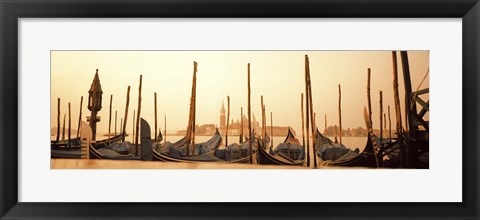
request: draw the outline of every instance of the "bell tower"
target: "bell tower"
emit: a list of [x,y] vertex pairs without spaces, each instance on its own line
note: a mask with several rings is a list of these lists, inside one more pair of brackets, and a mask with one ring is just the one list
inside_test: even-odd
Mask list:
[[87,121],[88,121],[92,130],[92,140],[96,140],[96,123],[100,121],[100,117],[97,116],[97,112],[101,110],[102,106],[102,95],[103,93],[101,87],[98,73],[98,69],[96,69],[96,73],[95,75],[89,91],[88,108],[91,112],[91,116],[87,117]]
[[220,129],[225,129],[226,127],[226,116],[224,104],[223,99],[222,102],[222,106],[220,112]]

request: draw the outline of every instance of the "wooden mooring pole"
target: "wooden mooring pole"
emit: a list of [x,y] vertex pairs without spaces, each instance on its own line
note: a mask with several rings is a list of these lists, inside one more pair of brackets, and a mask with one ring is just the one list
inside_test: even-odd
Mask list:
[[229,127],[229,123],[230,117],[229,119],[230,113],[230,98],[231,97],[227,96],[227,120],[226,125],[225,142],[225,146],[228,146],[228,135]]
[[384,127],[383,132],[385,135],[383,136],[386,136],[387,131],[387,127],[386,124],[387,126],[386,117],[386,113],[383,113],[383,125]]
[[370,124],[373,126],[372,118],[372,114],[371,99],[370,90],[371,92],[371,70],[369,67],[367,70],[368,79],[367,77],[367,94],[368,104],[368,108]]
[[157,94],[158,93],[154,92],[154,116],[155,130],[154,128],[155,132],[154,141],[157,142],[157,135],[158,137],[157,128]]
[[338,84],[339,94],[339,104],[338,108],[339,112],[339,128],[340,130],[339,135],[339,139],[341,145],[342,143],[342,135],[343,131],[342,128],[342,122],[341,105],[341,88],[340,84]]
[[[266,116],[265,105],[263,101],[263,94],[261,97],[261,102],[262,118],[262,139],[266,141],[265,139],[266,139],[267,128],[266,127]],[[265,143],[266,145],[266,142]]]
[[136,125],[135,138],[135,155],[140,155],[140,150],[138,144],[139,134],[139,130],[141,107],[141,100],[142,80],[142,75],[140,75],[139,89],[138,100],[138,105],[137,110],[138,108],[137,115]]
[[324,130],[324,136],[328,135],[327,134],[327,116],[325,113],[324,117],[324,121],[325,125]]
[[117,131],[117,109],[115,112],[115,117],[114,130],[114,134],[116,137]]
[[308,80],[309,62],[308,55],[305,55],[305,77],[306,103],[306,139],[307,159],[307,167],[309,167],[311,166],[310,161],[310,148],[309,141],[310,143],[309,130],[309,105],[309,97]]
[[192,77],[192,84],[190,102],[189,111],[189,115],[187,128],[186,137],[188,137],[188,141],[187,145],[186,156],[190,156],[190,146],[192,139],[192,134],[193,110],[193,103],[195,88],[195,72]]
[[62,141],[66,140],[65,139],[65,126],[66,114],[64,114],[63,121],[62,136]]
[[[135,109],[133,110],[132,125],[132,143],[135,144],[135,124],[136,126],[135,120],[136,118]],[[134,149],[135,151],[135,148]]]
[[379,102],[380,108],[379,117],[380,127],[379,125],[380,131],[380,145],[384,146],[383,145],[383,114],[383,96],[382,91],[379,91]]
[[76,136],[77,138],[80,137],[80,129],[82,114],[83,97],[84,96],[81,96],[80,106],[79,115],[77,130],[77,134]]
[[250,77],[250,63],[248,63],[248,75],[247,79],[248,85],[248,106],[247,104],[248,112],[248,129],[249,135],[248,133],[249,139],[249,151],[250,163],[253,164],[253,157],[252,152],[253,154],[253,148],[252,143],[254,143],[253,136],[252,136],[251,117],[251,96]]
[[273,147],[274,146],[273,143],[273,136],[274,138],[273,129],[273,114],[271,111],[270,117],[271,115],[270,119],[271,117],[271,139],[270,137],[271,144],[269,144]]
[[123,135],[122,133],[122,142],[126,141],[125,140],[126,132],[126,128],[128,116],[128,111],[130,96],[130,87],[129,85],[127,89],[126,104],[124,117],[124,121],[122,131]]
[[391,120],[390,109],[390,105],[388,105],[388,113],[389,127],[389,137],[390,143],[392,142],[391,127]]
[[240,116],[241,120],[240,119],[241,123],[241,127],[240,132],[239,142],[240,144],[243,143],[243,134],[244,136],[243,131],[244,127],[243,120],[244,117],[243,112],[243,107],[241,107],[241,118]]
[[[316,114],[314,111],[313,116],[313,127],[315,127],[315,133],[311,135],[313,136],[311,137],[316,137]],[[313,145],[314,153],[314,162],[316,168],[317,166],[317,159],[316,161],[317,153],[315,148],[315,144]]]
[[412,167],[417,156],[417,151],[412,147],[413,140],[417,140],[417,136],[418,126],[416,122],[416,116],[418,116],[416,101],[412,102],[415,98],[416,94],[412,94],[412,87],[410,69],[408,55],[408,51],[400,51],[400,55],[402,67],[404,87],[405,91],[405,126],[408,130],[405,135],[408,135],[408,138],[404,140],[406,144],[404,145],[405,157],[405,167]]
[[304,122],[305,124],[304,115],[304,103],[303,99],[304,97],[302,92],[301,95],[301,115],[302,131],[302,146],[305,146],[305,129]]
[[308,93],[309,103],[311,126],[312,132],[311,130],[312,139],[312,143],[313,161],[313,165],[315,169],[317,166],[317,161],[315,145],[316,143],[316,136],[315,129],[316,129],[314,121],[315,121],[314,115],[313,112],[313,104],[312,95],[311,78],[309,64],[308,55],[307,58],[307,72],[308,78],[307,76],[308,82]]
[[402,130],[403,130],[401,115],[401,111],[399,95],[398,86],[398,75],[397,60],[397,56],[396,51],[392,51],[393,73],[393,82],[394,98],[396,117],[397,133],[398,141],[400,152],[400,164],[402,168],[405,167],[406,163],[405,147],[403,143],[403,134]]
[[261,135],[263,146],[267,145],[266,144],[265,135],[266,130],[265,127],[265,114],[263,100],[263,95],[261,95],[261,108],[262,118],[262,122],[261,127],[262,125]]
[[197,66],[197,62],[194,61],[194,74],[193,78],[194,88],[193,102],[192,123],[192,156],[195,155],[195,143],[196,117],[196,78]]
[[108,132],[107,136],[109,140],[110,139],[111,127],[112,110],[112,105],[113,95],[110,96],[109,111],[109,121]]
[[266,143],[266,135],[267,131],[266,126],[267,122],[266,124],[266,115],[265,106],[264,104],[262,108],[263,114],[263,121],[264,133],[262,134],[263,138],[262,136],[263,140],[263,144],[266,148],[267,141]]
[[71,105],[69,101],[68,106],[68,147],[71,147]]
[[61,116],[60,107],[60,98],[57,98],[57,131],[56,142],[58,143],[60,139],[60,114]]
[[166,113],[164,116],[164,143],[166,143],[167,139],[166,141],[167,137],[166,124],[167,123],[166,120],[167,122]]

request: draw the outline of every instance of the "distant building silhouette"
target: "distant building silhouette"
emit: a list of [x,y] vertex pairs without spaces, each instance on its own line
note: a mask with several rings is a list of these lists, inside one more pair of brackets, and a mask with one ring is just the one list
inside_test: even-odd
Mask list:
[[[235,120],[232,118],[228,126],[229,126],[228,135],[237,136],[243,133],[243,135],[247,137],[248,131],[248,118],[244,115],[240,118]],[[195,130],[197,135],[214,135],[216,129],[216,125],[212,124],[205,124],[201,125],[196,125]],[[266,126],[268,136],[286,136],[288,133],[288,126],[273,126],[273,134],[271,134],[271,130],[270,126]],[[218,129],[221,135],[225,135],[227,126],[225,106],[222,100],[222,105],[220,109],[220,126]],[[260,124],[256,119],[254,114],[252,114],[252,129],[258,136],[261,132],[261,128]],[[177,135],[185,135],[187,130],[181,130],[177,132]],[[296,131],[290,128],[293,134],[296,135]],[[243,132],[242,131],[242,124],[241,120],[243,120]]]
[[224,104],[223,99],[222,101],[222,106],[220,112],[220,129],[226,129],[226,116]]
[[[229,129],[228,131],[229,135],[238,135],[242,134],[242,124],[240,120],[243,120],[243,135],[248,135],[248,118],[244,115],[239,119],[237,118],[235,122],[233,118],[229,124]],[[224,103],[222,100],[222,105],[220,111],[220,125],[219,132],[224,136],[226,132],[226,115],[225,110]],[[286,136],[288,133],[288,127],[273,126],[273,136]],[[252,114],[252,130],[259,134],[261,133],[261,127],[254,114]],[[270,126],[266,126],[268,135],[272,136]],[[205,135],[210,135],[214,134],[215,130],[212,130],[212,132]],[[293,134],[295,135],[295,131],[292,129]],[[205,125],[199,126],[201,127]]]

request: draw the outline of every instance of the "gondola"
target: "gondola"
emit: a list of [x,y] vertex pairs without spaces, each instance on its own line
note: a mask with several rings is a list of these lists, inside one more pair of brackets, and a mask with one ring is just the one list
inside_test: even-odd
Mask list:
[[284,157],[288,157],[289,159],[296,160],[304,160],[305,158],[305,150],[304,146],[302,146],[297,138],[295,138],[289,127],[288,129],[288,133],[283,143],[279,144],[275,150],[273,150],[273,146],[271,144],[269,150],[269,154],[273,156],[278,154]]
[[100,148],[105,147],[111,144],[112,143],[120,142],[123,138],[123,133],[120,133],[120,134],[113,136],[113,137],[101,140],[95,141],[95,144],[92,145],[96,148]]
[[[266,151],[267,150],[263,147],[258,147],[258,160],[259,164],[272,165],[278,165],[299,166],[303,166],[303,165],[305,161],[305,157],[301,158],[297,160],[293,159],[289,156],[283,153],[277,153],[273,155]],[[289,129],[287,136],[284,141],[283,144],[290,145],[288,144],[295,145],[299,144],[299,142],[293,135]]]
[[353,153],[351,153],[351,149],[342,144],[337,142],[337,140],[334,141],[336,142],[331,141],[329,138],[325,137],[320,133],[318,129],[316,131],[316,138],[315,151],[320,159],[320,161],[335,161],[339,159],[345,155],[351,155],[358,154],[360,150],[356,149]]
[[[207,149],[208,151],[203,154],[191,156],[187,156],[177,155],[178,156],[170,155],[165,152],[158,151],[157,149],[153,149],[153,160],[157,161],[172,162],[205,162],[228,163],[250,163],[249,154],[245,154],[246,156],[238,158],[231,159],[227,159],[224,152],[222,153],[218,148],[222,140],[222,138],[217,128],[215,134],[211,139],[207,141],[202,143],[196,144],[196,150],[201,149]],[[170,146],[170,148],[177,147],[182,147],[177,143],[183,143],[185,146],[188,135]],[[244,146],[248,146],[248,143],[244,142],[246,145]],[[202,145],[204,147],[198,147]]]
[[[202,153],[200,155],[188,156],[182,155],[182,151],[177,150],[180,149],[186,151],[188,146],[189,153],[191,153],[190,139],[187,132],[186,136],[178,141],[168,146],[162,146],[162,149],[156,148],[153,149],[153,160],[157,161],[174,162],[222,162],[224,161],[214,155],[215,151],[214,150],[218,147],[222,140],[222,138],[217,128],[215,134],[208,141],[201,143],[195,144],[196,152]],[[175,154],[169,154],[168,152],[169,148]]]
[[141,128],[140,133],[141,141],[140,145],[141,149],[141,155],[122,154],[114,150],[107,147],[107,142],[102,142],[99,144],[91,145],[89,153],[91,159],[99,159],[122,160],[145,160],[147,161],[152,160],[152,147],[151,140],[150,127],[148,123],[142,118],[141,119],[140,124]]
[[60,141],[59,142],[53,141],[51,143],[51,158],[66,158],[79,159],[82,157],[81,150],[81,146],[82,142],[79,138],[75,138],[70,140],[70,146],[68,146],[68,140]]
[[[363,151],[361,152],[349,150],[349,151],[337,159],[331,161],[329,160],[323,160],[321,156],[318,151],[316,156],[323,165],[339,166],[354,167],[377,167],[376,157],[374,151],[374,147],[372,139],[373,138],[372,127],[369,121],[368,112],[367,114],[365,109],[364,113],[365,115],[365,120],[369,134],[367,138],[367,142],[365,147]],[[326,142],[333,143],[332,141],[320,134],[317,128],[317,134],[316,138],[317,142],[315,149],[319,149],[321,144]]]
[[[214,155],[224,161],[228,163],[250,163],[250,150],[249,139],[247,136],[246,141],[242,142],[244,143],[238,144],[235,143],[228,146],[224,149],[220,149],[216,148],[214,151]],[[259,145],[259,140],[258,138],[254,138],[255,140],[254,144],[255,143],[257,143],[252,146],[253,153],[252,151],[252,157],[256,159],[256,149]],[[255,137],[254,132],[253,130],[251,135]],[[267,142],[269,142],[269,138],[267,138]]]
[[[372,167],[376,167],[375,154],[374,156],[373,145],[369,135],[367,139],[367,144],[362,152],[355,151],[349,150],[340,157],[334,160],[326,160],[322,158],[321,151],[317,151],[317,155],[316,155],[319,160],[323,165],[339,166],[347,166],[354,167],[352,166]],[[317,135],[315,139],[320,140],[327,137],[323,137],[317,129]],[[334,149],[334,147],[330,150],[335,151],[335,150],[342,151],[339,149]],[[320,147],[316,146],[316,150]]]
[[[63,140],[58,142],[54,141],[51,142],[51,158],[61,158],[80,159],[84,156],[87,154],[82,154],[81,150],[82,146],[81,146],[83,141],[85,143],[90,141],[92,135],[90,126],[86,122],[82,122],[81,126],[82,126],[80,137],[76,138],[70,139],[70,147],[68,147],[68,140]],[[98,148],[104,146],[108,143],[113,143],[122,140],[122,133],[113,137],[98,141],[96,143],[94,146]]]

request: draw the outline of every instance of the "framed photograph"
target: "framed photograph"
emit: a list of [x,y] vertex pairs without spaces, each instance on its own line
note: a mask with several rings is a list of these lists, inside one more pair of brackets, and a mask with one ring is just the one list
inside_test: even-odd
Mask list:
[[329,219],[385,218],[478,219],[478,145],[479,1],[303,1],[238,2],[234,1],[84,1],[39,1],[2,1],[0,10],[2,14],[0,122],[1,160],[1,219],[30,218],[162,218]]

